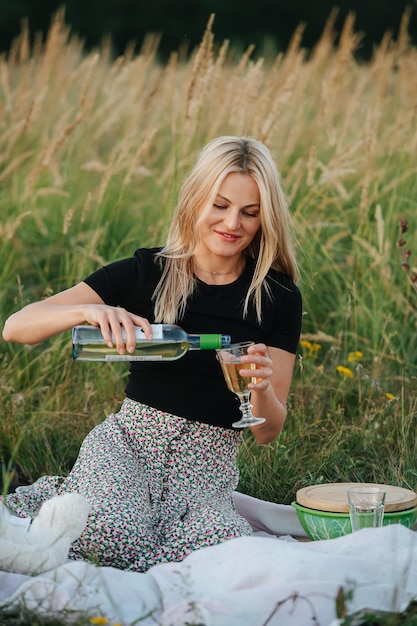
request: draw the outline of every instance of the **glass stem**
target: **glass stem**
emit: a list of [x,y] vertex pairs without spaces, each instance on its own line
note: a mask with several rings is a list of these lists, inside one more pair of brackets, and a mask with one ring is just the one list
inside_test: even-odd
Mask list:
[[245,418],[251,416],[252,409],[252,405],[250,403],[250,393],[246,394],[242,394],[240,398],[240,409],[242,413]]

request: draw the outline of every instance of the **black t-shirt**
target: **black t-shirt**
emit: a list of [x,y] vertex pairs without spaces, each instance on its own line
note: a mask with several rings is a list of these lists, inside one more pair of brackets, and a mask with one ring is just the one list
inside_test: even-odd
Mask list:
[[[209,285],[197,279],[195,291],[189,299],[184,316],[178,323],[187,333],[217,333],[231,336],[232,343],[252,340],[296,354],[301,328],[301,295],[295,284],[286,275],[271,269],[267,278],[273,299],[265,293],[262,305],[262,323],[258,323],[254,305],[250,304],[247,316],[243,318],[244,300],[254,272],[254,261],[248,257],[245,270],[237,280],[228,285]],[[126,391],[128,397],[163,411],[192,420],[230,428],[232,423],[241,417],[238,398],[227,389],[220,366],[213,351],[193,351],[178,360],[167,362],[130,361],[130,371]],[[152,296],[161,276],[161,268],[154,256],[161,248],[137,249],[133,257],[112,263],[98,270],[86,278],[85,282],[109,305],[122,307],[154,323],[154,304]]]

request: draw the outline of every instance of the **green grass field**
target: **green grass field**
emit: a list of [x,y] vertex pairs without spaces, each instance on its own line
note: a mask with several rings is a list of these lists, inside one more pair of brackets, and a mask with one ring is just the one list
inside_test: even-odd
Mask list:
[[[284,430],[276,442],[259,448],[247,431],[239,458],[242,492],[272,501],[290,503],[301,486],[332,481],[375,481],[417,489],[417,175],[417,50],[409,44],[406,12],[398,41],[387,34],[368,63],[355,62],[354,52],[361,39],[349,17],[336,47],[331,18],[311,55],[300,47],[301,27],[287,50],[275,58],[253,60],[252,49],[241,54],[215,41],[210,23],[199,47],[189,59],[180,50],[164,65],[157,60],[158,40],[149,36],[139,52],[129,47],[123,56],[113,60],[109,44],[87,54],[58,14],[45,42],[37,40],[31,49],[25,29],[8,54],[0,57],[0,317],[2,323],[16,308],[74,284],[102,264],[130,255],[136,247],[162,243],[181,179],[206,141],[220,134],[248,134],[265,142],[276,156],[291,206],[301,274],[299,284],[304,296],[304,326]],[[5,492],[12,478],[12,463],[18,464],[21,482],[30,482],[45,473],[60,474],[69,471],[84,435],[121,403],[127,368],[121,365],[81,364],[72,362],[70,332],[30,348],[0,343],[0,454]],[[0,610],[0,624],[51,626],[66,623],[66,616],[41,618],[17,607]],[[414,604],[405,614],[365,618],[360,622],[388,626],[417,624]],[[76,624],[102,623],[80,615]],[[360,623],[346,617],[344,625]]]
[[[373,481],[417,488],[417,361],[417,108],[416,50],[408,42],[406,13],[398,41],[386,36],[368,64],[355,61],[354,51],[361,41],[349,17],[336,48],[331,19],[311,55],[300,47],[301,28],[286,51],[275,58],[254,60],[250,48],[242,55],[215,41],[210,23],[198,49],[189,59],[180,50],[164,65],[157,60],[158,40],[149,36],[138,53],[130,47],[121,58],[112,59],[109,44],[87,54],[58,14],[45,42],[37,41],[31,49],[26,30],[0,62],[0,318],[2,322],[18,307],[74,284],[100,265],[132,254],[136,247],[161,244],[173,210],[180,181],[206,141],[219,134],[248,134],[265,142],[275,155],[290,202],[301,273],[299,283],[304,299],[304,326],[284,430],[277,442],[259,448],[247,432],[240,456],[242,492],[289,504],[300,486],[329,481]],[[41,474],[68,472],[86,433],[121,403],[127,369],[124,365],[80,364],[71,361],[70,332],[33,348],[0,343],[0,458],[9,468],[12,461],[19,465],[22,481],[32,481]]]

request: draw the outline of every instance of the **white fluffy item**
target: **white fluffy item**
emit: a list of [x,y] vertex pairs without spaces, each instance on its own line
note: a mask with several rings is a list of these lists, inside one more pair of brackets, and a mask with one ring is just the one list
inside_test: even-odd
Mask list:
[[70,544],[80,536],[85,527],[90,509],[90,504],[82,495],[75,493],[67,493],[52,498],[44,503],[34,519],[16,517],[0,500],[0,570],[20,574],[37,575],[63,565],[67,561]]

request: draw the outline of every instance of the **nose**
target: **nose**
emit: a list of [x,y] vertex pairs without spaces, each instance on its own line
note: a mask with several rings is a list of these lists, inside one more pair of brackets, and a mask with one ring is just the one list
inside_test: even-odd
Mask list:
[[224,217],[224,221],[227,228],[231,231],[238,229],[240,225],[240,211],[229,208]]

